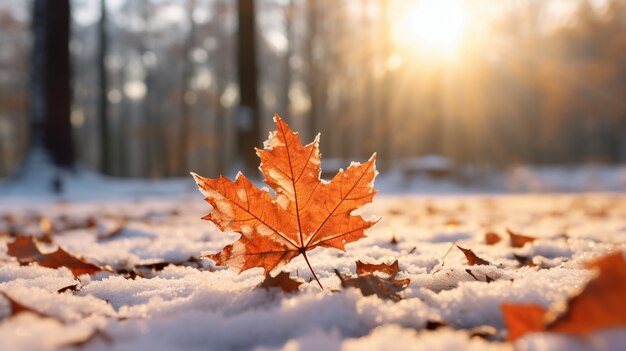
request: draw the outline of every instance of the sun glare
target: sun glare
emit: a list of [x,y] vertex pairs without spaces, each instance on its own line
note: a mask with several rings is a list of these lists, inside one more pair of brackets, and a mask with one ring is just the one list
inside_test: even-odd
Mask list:
[[395,29],[395,36],[400,43],[404,45],[416,45],[440,51],[451,52],[458,48],[461,40],[466,21],[465,14],[463,6],[459,0],[422,0],[420,1],[409,1],[409,7],[406,9],[405,14],[401,21]]

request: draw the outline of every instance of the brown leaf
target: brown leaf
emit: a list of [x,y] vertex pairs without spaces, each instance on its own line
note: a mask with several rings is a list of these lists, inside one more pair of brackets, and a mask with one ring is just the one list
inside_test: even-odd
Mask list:
[[534,242],[537,238],[533,237],[520,234],[514,232],[509,229],[506,229],[506,230],[510,237],[510,242],[511,246],[515,248],[519,248],[523,247],[526,243]]
[[341,280],[342,287],[345,288],[351,287],[359,289],[364,296],[376,295],[380,298],[389,299],[393,301],[398,301],[402,299],[398,293],[406,288],[406,286],[410,283],[410,279],[396,279],[392,277],[384,278],[371,274],[366,274],[355,277],[342,277],[336,269],[335,272]]
[[63,293],[67,291],[76,292],[80,290],[79,285],[79,283],[77,283],[72,285],[66,286],[57,290],[57,293]]
[[100,241],[104,241],[112,239],[122,234],[123,233],[125,228],[126,228],[125,221],[119,223],[111,228],[103,230],[99,233],[97,235],[97,240]]
[[238,232],[242,236],[234,243],[226,246],[221,252],[208,256],[220,266],[230,266],[242,271],[261,266],[266,273],[274,272],[297,256],[302,254],[314,277],[321,286],[308,260],[307,252],[317,247],[336,248],[345,251],[345,244],[364,238],[366,229],[375,224],[374,220],[365,220],[360,216],[353,216],[351,212],[372,201],[377,191],[372,188],[375,175],[375,154],[364,164],[352,164],[346,171],[340,171],[329,183],[320,180],[320,162],[318,138],[306,146],[301,145],[298,134],[291,131],[284,121],[275,114],[276,132],[271,133],[264,150],[256,149],[261,161],[260,167],[265,177],[265,183],[275,191],[277,197],[272,197],[268,191],[257,188],[240,172],[234,182],[222,176],[214,180],[191,173],[207,201],[214,208],[204,219],[211,221],[223,232]]
[[267,289],[275,287],[279,288],[283,291],[289,293],[293,292],[298,291],[299,287],[303,282],[296,280],[291,278],[289,272],[281,272],[275,276],[277,277],[272,277],[270,274],[266,275],[264,281],[258,287]]
[[458,249],[462,251],[466,258],[467,259],[468,265],[472,266],[475,265],[490,265],[490,262],[487,261],[479,257],[470,249],[466,249],[456,245]]
[[356,261],[356,271],[357,275],[372,274],[370,273],[379,272],[384,273],[388,275],[393,277],[400,271],[399,266],[398,260],[396,260],[390,265],[383,263],[379,264],[375,264],[365,263],[359,260],[360,261]]
[[530,257],[521,256],[516,254],[513,254],[514,258],[519,262],[520,266],[521,267],[526,266],[530,267],[534,267],[537,265],[532,261],[534,260]]
[[396,239],[395,235],[393,235],[390,241],[390,244],[393,245],[397,245],[398,243],[397,239]]
[[555,312],[547,312],[541,307],[534,305],[522,305],[502,304],[502,310],[509,333],[508,340],[514,340],[526,334],[541,331],[548,331],[583,336],[601,329],[619,326],[626,326],[626,305],[623,300],[626,295],[626,261],[621,253],[616,253],[597,260],[586,266],[590,268],[599,268],[599,273],[597,277],[591,280],[579,294],[569,300],[566,312],[554,318]]
[[501,238],[497,233],[493,232],[487,232],[485,235],[485,243],[488,245],[494,245],[497,243],[501,241]]
[[49,253],[42,253],[33,237],[18,237],[12,242],[7,244],[7,253],[11,256],[16,257],[21,264],[26,264],[34,262],[41,266],[51,268],[67,267],[75,276],[83,274],[93,274],[102,270],[101,268],[74,256],[68,253],[60,247],[55,252]]

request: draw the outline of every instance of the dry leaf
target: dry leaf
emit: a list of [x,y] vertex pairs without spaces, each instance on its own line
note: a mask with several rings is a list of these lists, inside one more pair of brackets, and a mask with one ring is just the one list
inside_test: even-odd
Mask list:
[[[399,265],[397,260],[390,265],[384,264],[370,264],[357,261],[356,266],[357,277],[342,277],[336,269],[335,272],[340,279],[343,288],[352,287],[359,289],[364,296],[376,294],[380,298],[390,299],[394,301],[398,301],[402,298],[397,294],[406,288],[410,282],[409,278],[401,279],[396,279],[395,277],[399,271]],[[376,272],[388,275],[385,279],[374,274]]]
[[266,183],[277,193],[275,198],[266,190],[258,189],[240,172],[234,182],[222,176],[214,180],[192,174],[206,200],[214,209],[203,218],[216,224],[223,232],[237,232],[242,236],[234,243],[225,247],[221,252],[209,256],[217,265],[234,267],[241,271],[261,266],[266,274],[275,271],[298,255],[302,254],[314,277],[321,287],[307,257],[307,252],[317,247],[336,248],[345,251],[345,244],[364,238],[364,231],[377,222],[373,220],[368,221],[357,215],[351,215],[352,211],[372,201],[377,191],[371,188],[376,175],[374,154],[367,162],[360,164],[353,163],[347,170],[341,171],[328,183],[320,179],[320,158],[317,138],[310,144],[302,146],[297,133],[292,132],[284,121],[275,115],[277,131],[271,133],[264,150],[257,149]]
[[587,267],[600,269],[598,276],[591,280],[579,294],[569,300],[566,311],[555,318],[555,312],[546,311],[541,307],[534,305],[524,305],[502,304],[502,310],[509,334],[508,339],[514,340],[526,334],[541,331],[548,331],[583,336],[597,330],[619,326],[626,326],[626,305],[624,301],[626,294],[626,261],[621,253],[617,253],[605,257],[591,263]]
[[526,243],[529,243],[534,241],[537,239],[534,237],[519,234],[512,231],[508,229],[506,229],[506,230],[510,237],[510,242],[511,246],[515,248],[519,248],[523,247]]
[[403,279],[399,280],[392,277],[386,278],[382,278],[376,275],[371,274],[367,274],[355,277],[342,277],[336,269],[335,272],[340,279],[343,288],[353,287],[359,289],[364,296],[368,296],[376,294],[379,298],[388,299],[395,301],[398,301],[402,299],[398,293],[406,288],[410,281],[409,279]]
[[487,261],[479,257],[470,249],[466,249],[456,245],[458,249],[462,251],[465,256],[467,260],[468,265],[472,266],[475,265],[490,265],[490,262]]
[[572,298],[569,302],[567,311],[548,326],[549,330],[559,332],[580,335],[584,335],[596,330],[616,326],[626,326],[626,261],[621,252],[603,258],[588,264],[587,268],[596,268],[600,270],[597,277],[591,280],[580,294]]
[[493,232],[487,232],[485,235],[485,243],[488,245],[494,245],[497,243],[501,241],[501,238],[497,233]]
[[33,237],[17,237],[13,242],[7,244],[7,254],[17,258],[20,264],[26,264],[34,262],[41,266],[51,268],[67,267],[75,276],[83,274],[93,274],[102,270],[101,268],[86,261],[80,258],[73,256],[65,251],[60,246],[55,252],[49,253],[42,253]]
[[299,287],[303,282],[296,280],[291,278],[289,272],[281,272],[275,276],[277,277],[272,277],[270,274],[266,275],[264,281],[258,287],[267,289],[275,287],[279,288],[283,291],[289,293],[293,292],[298,291]]
[[63,293],[67,291],[76,292],[80,290],[80,286],[79,288],[80,283],[77,283],[72,285],[66,286],[57,290],[57,293]]
[[521,267],[526,266],[531,267],[535,267],[536,265],[531,257],[522,256],[515,254],[513,254],[514,258],[519,262],[520,266]]
[[356,271],[357,275],[362,275],[377,272],[381,272],[393,277],[400,271],[399,266],[398,260],[396,260],[390,265],[383,263],[379,264],[375,264],[365,263],[359,260],[360,261],[356,261]]

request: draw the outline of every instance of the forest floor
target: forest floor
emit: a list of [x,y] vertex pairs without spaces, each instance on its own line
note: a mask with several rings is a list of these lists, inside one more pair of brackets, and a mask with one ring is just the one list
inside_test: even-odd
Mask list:
[[[382,220],[367,232],[368,237],[348,245],[346,253],[331,249],[314,249],[308,256],[325,290],[320,289],[300,255],[283,269],[303,281],[296,292],[286,293],[277,288],[258,288],[264,277],[260,268],[237,274],[198,256],[216,252],[238,236],[221,233],[213,224],[199,219],[211,210],[198,193],[175,196],[136,197],[132,200],[90,199],[58,201],[12,198],[0,199],[0,291],[32,312],[14,313],[7,299],[0,298],[0,341],[11,350],[83,349],[88,350],[431,350],[536,350],[617,349],[626,344],[626,329],[595,332],[585,339],[546,333],[530,334],[512,343],[507,342],[500,303],[534,303],[546,307],[563,302],[593,277],[593,272],[582,268],[584,263],[611,252],[626,252],[626,195],[583,193],[568,195],[511,195],[377,196],[365,212]],[[48,269],[35,263],[21,265],[6,252],[16,233],[20,235],[47,236],[49,243],[39,242],[43,251],[53,251],[57,246],[96,265],[113,270],[75,276],[66,268]],[[344,276],[354,275],[356,260],[375,263],[399,261],[399,278],[411,279],[407,287],[398,293],[399,301],[364,295],[355,288],[343,288],[335,269]],[[520,248],[511,247],[506,229],[538,238]],[[455,244],[472,250],[491,264],[471,267]],[[491,230],[503,238],[493,246],[485,244],[485,234]],[[529,258],[534,266],[524,266],[513,255]]]

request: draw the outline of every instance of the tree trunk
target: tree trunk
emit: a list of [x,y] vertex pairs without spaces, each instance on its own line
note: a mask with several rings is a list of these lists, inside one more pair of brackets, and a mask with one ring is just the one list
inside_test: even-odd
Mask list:
[[189,172],[189,154],[191,150],[191,135],[190,135],[192,120],[190,104],[192,103],[188,100],[188,94],[192,93],[190,82],[194,69],[194,64],[190,57],[190,53],[195,43],[195,38],[196,26],[193,17],[193,12],[196,6],[196,0],[188,0],[187,7],[188,20],[190,27],[186,40],[183,47],[183,65],[181,77],[181,88],[180,113],[180,126],[179,137],[177,141],[178,151],[175,162],[174,174],[179,175],[184,175]]
[[108,99],[107,95],[108,89],[108,80],[106,66],[107,44],[106,26],[107,20],[107,14],[105,0],[100,0],[100,5],[101,17],[98,26],[98,65],[99,89],[98,110],[100,142],[100,171],[104,174],[112,174],[111,155],[109,147],[109,134],[108,111]]
[[245,167],[249,170],[256,169],[258,162],[253,148],[258,146],[260,138],[260,128],[257,83],[256,48],[255,13],[254,4],[254,0],[238,0],[238,72],[239,80],[240,102],[236,117],[237,125],[237,134],[238,150],[239,156],[243,159]]
[[43,136],[43,145],[54,165],[61,168],[71,168],[74,164],[74,152],[71,133],[70,114],[71,99],[69,49],[70,11],[69,0],[35,0],[33,29],[34,33],[32,81],[33,87],[33,102],[32,119],[33,137],[32,144],[38,144]]
[[[71,102],[69,48],[70,12],[69,0],[35,0],[33,11],[33,39],[31,77],[31,133],[29,151],[24,163],[32,159],[32,154],[42,149],[46,152],[52,164],[59,168],[71,169],[74,164],[74,149],[72,141],[72,133],[70,121],[70,106]],[[22,168],[27,168],[32,165],[25,164]]]

